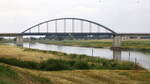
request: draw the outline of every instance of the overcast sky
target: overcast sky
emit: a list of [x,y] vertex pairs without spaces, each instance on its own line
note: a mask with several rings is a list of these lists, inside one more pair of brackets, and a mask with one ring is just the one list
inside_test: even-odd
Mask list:
[[108,27],[117,32],[141,32],[146,33],[144,32],[150,33],[150,0],[0,0],[0,32],[21,32],[26,29],[40,22],[41,22],[52,19],[62,17],[73,17],[82,18],[90,20],[95,21]]

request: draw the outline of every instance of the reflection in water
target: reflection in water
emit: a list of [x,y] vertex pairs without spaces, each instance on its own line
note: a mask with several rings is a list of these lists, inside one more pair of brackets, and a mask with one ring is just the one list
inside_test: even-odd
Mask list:
[[[33,43],[35,44],[30,44],[30,48],[36,49],[47,50],[56,51],[68,53],[71,54],[69,53],[78,54],[84,54],[89,56],[93,56],[91,55],[95,56],[109,59],[113,59],[113,53],[110,49],[96,48],[79,47],[67,46],[51,45],[49,45],[49,44]],[[138,63],[145,68],[150,69],[150,54],[146,54],[136,51],[122,51],[122,53],[121,51],[122,55],[121,59],[124,60],[135,62],[136,59]],[[24,43],[23,47],[24,46],[25,47],[29,47],[29,43]],[[15,45],[11,43],[9,43],[12,45]],[[93,48],[93,52],[92,54],[92,50]]]
[[113,50],[113,59],[117,60],[121,60],[122,59],[121,56],[122,58],[121,53],[121,49],[117,50]]

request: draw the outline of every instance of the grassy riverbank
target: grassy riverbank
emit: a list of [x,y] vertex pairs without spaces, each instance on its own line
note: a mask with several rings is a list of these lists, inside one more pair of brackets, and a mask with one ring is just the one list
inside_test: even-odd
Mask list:
[[[12,46],[0,45],[0,62],[16,66],[33,69],[41,70],[45,70],[49,71],[53,70],[70,70],[93,69],[108,69],[115,70],[113,69],[122,70],[133,70],[142,69],[142,68],[135,64],[130,62],[121,61],[109,60],[101,58],[88,56],[84,55],[68,54],[59,52],[49,51],[40,50],[24,48],[19,48]],[[9,48],[9,52],[8,50]]]
[[[38,42],[48,44],[64,45],[67,46],[75,46],[88,47],[103,48],[108,47],[108,48],[112,46],[112,41],[110,40],[70,40],[58,41],[44,40],[37,40],[32,42]],[[122,45],[122,48],[128,50],[128,49],[133,50],[137,50],[141,51],[150,52],[150,40],[130,40],[126,41],[123,41],[121,45]]]
[[150,72],[141,68],[133,63],[127,62],[119,62],[112,60],[110,60],[82,55],[68,54],[57,52],[49,51],[45,51],[33,49],[23,48],[12,46],[4,45],[0,45],[0,84],[148,84],[150,81]]
[[2,39],[4,40],[0,40],[0,43],[9,43],[16,42],[14,40],[10,39]]
[[48,79],[41,77],[37,77],[39,76],[32,75],[29,73],[18,71],[17,71],[10,69],[10,67],[2,65],[0,65],[0,84],[51,84],[51,81]]
[[[150,80],[150,72],[145,70],[109,70],[82,70],[64,71],[49,71],[51,72],[44,71],[40,71],[28,69],[17,67],[0,63],[0,74],[4,74],[2,75],[0,75],[0,84],[149,84]],[[6,69],[1,70],[1,67]],[[6,70],[7,69],[9,70]]]

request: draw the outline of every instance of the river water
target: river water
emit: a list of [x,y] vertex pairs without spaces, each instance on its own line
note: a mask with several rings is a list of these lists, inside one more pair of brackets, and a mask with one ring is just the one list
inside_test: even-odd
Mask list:
[[[110,49],[100,48],[95,48],[81,47],[67,46],[53,45],[47,44],[37,43],[33,43],[29,45],[29,43],[24,43],[23,46],[24,47],[36,49],[44,50],[57,51],[66,53],[71,54],[69,53],[76,54],[84,54],[90,56],[95,56],[109,59],[113,59],[113,53]],[[135,59],[137,63],[138,63],[143,67],[150,70],[150,54],[148,54],[136,51],[122,51],[122,55],[121,59],[123,60],[135,62]],[[13,45],[14,45],[16,44],[10,43],[8,44]]]

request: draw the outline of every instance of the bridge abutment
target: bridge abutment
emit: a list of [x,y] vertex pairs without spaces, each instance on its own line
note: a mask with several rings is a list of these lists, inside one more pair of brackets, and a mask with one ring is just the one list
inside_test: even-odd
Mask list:
[[112,47],[113,53],[113,59],[116,60],[121,60],[121,36],[114,36],[113,39],[113,43]]
[[19,46],[23,46],[23,36],[22,35],[18,35],[17,37],[16,35],[16,45]]

